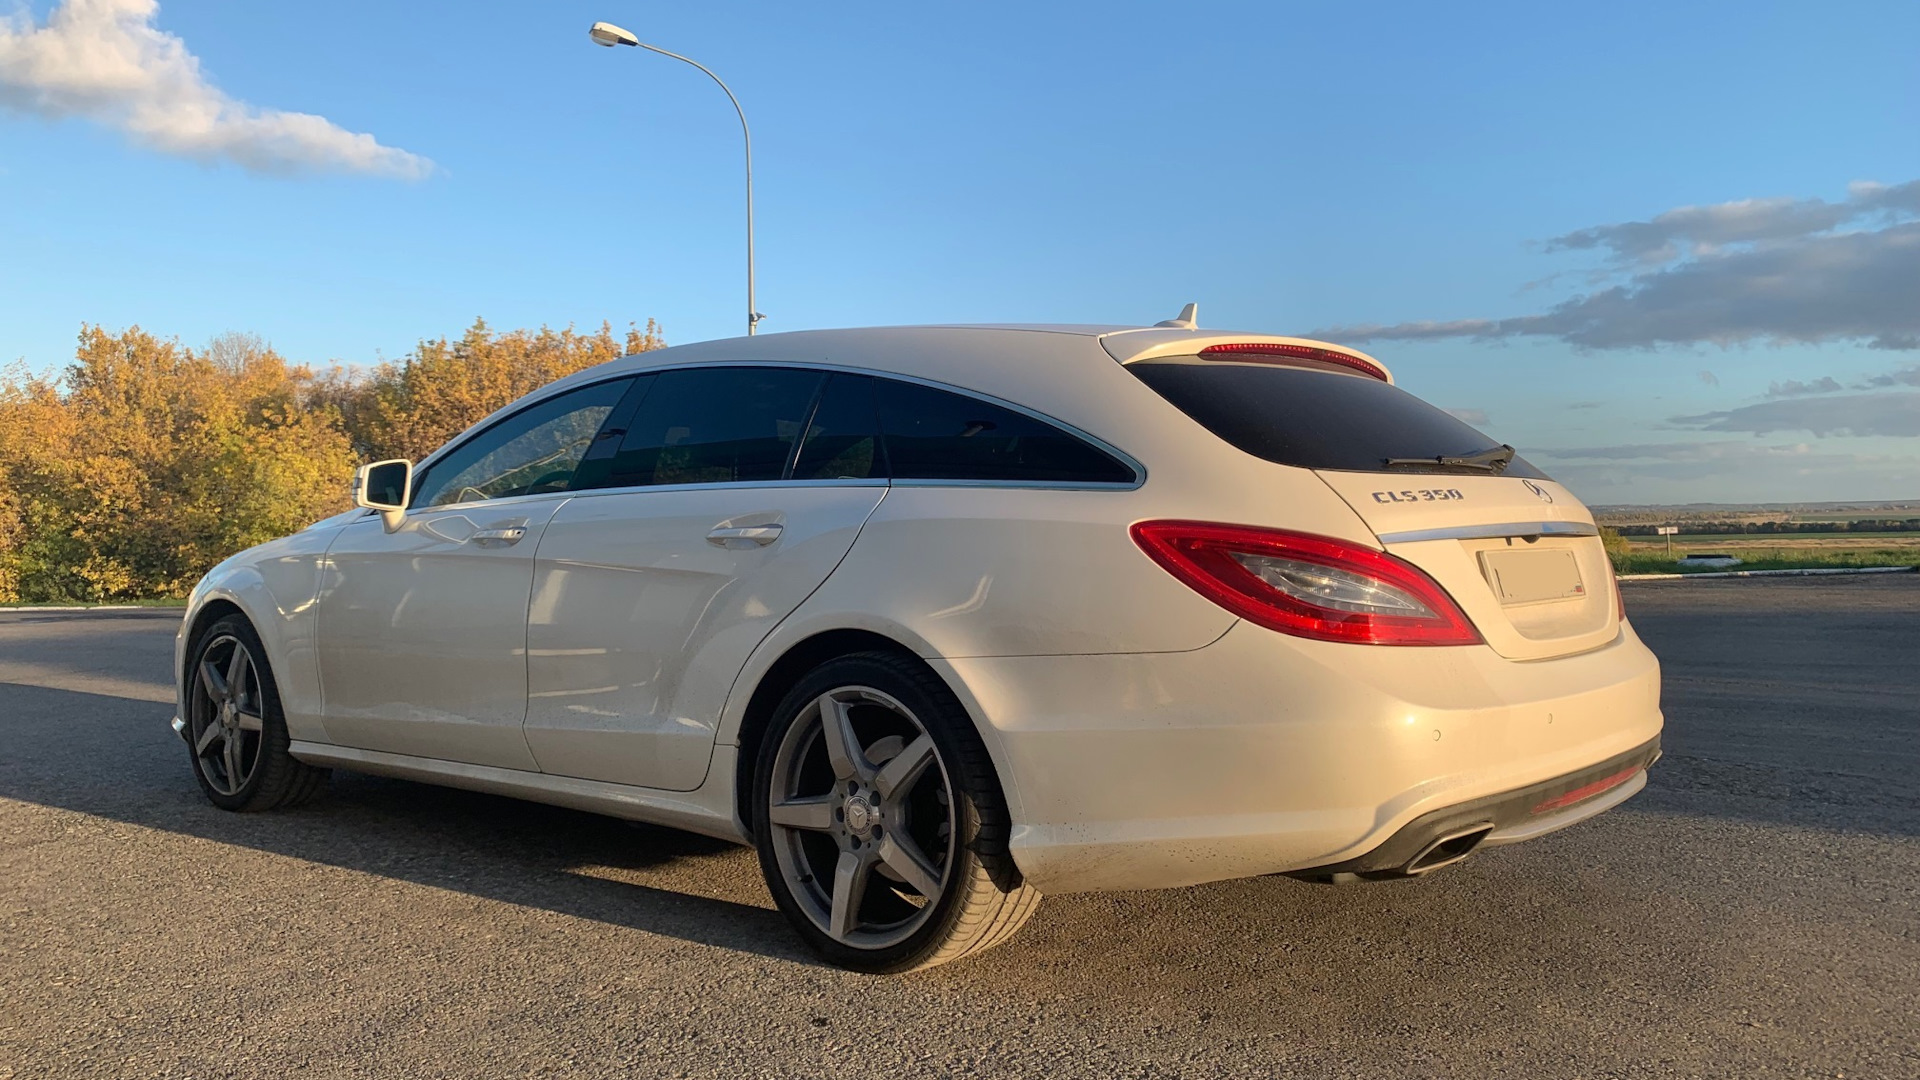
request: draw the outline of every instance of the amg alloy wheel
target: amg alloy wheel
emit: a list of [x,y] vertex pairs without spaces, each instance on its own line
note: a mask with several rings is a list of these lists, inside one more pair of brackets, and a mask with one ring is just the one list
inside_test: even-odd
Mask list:
[[1038,893],[1022,884],[1005,850],[1006,815],[999,787],[969,719],[934,676],[901,657],[875,653],[843,658],[818,668],[783,701],[761,750],[755,822],[763,869],[781,907],[814,948],[837,964],[869,971],[897,971],[928,966],[998,943],[1017,929],[1038,902]]
[[289,741],[272,672],[256,632],[244,618],[232,615],[213,624],[195,642],[192,653],[185,731],[197,778],[208,799],[225,810],[250,811],[297,804],[317,794],[327,779],[328,771],[303,764],[287,754]]
[[264,722],[258,665],[244,643],[232,633],[224,633],[208,639],[197,661],[189,734],[201,778],[217,795],[238,797],[257,768],[264,743]]
[[815,698],[788,728],[775,759],[769,813],[775,857],[789,891],[818,929],[851,948],[880,948],[906,939],[931,915],[952,867],[955,832],[950,780],[925,729],[904,705],[870,686],[837,687]]

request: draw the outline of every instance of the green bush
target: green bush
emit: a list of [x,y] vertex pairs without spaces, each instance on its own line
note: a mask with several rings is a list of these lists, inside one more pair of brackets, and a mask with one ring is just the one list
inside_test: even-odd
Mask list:
[[1622,573],[1627,572],[1626,567],[1631,558],[1630,543],[1619,531],[1610,527],[1600,526],[1600,535],[1604,548],[1616,571]]

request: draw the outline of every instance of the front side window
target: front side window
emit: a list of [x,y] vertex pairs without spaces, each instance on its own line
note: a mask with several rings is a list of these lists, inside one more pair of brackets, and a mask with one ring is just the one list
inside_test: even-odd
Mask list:
[[449,452],[416,478],[411,504],[415,509],[567,490],[580,463],[610,413],[633,380],[621,379],[585,387],[549,398],[490,427]]
[[1107,452],[1069,432],[1034,417],[974,398],[922,385],[882,379],[878,384],[879,414],[892,478],[1010,482],[1131,484],[1137,479],[1133,469]]
[[607,485],[616,487],[679,484],[780,481],[785,475],[796,442],[826,375],[821,371],[743,366],[683,369],[661,372],[639,405],[613,463]]

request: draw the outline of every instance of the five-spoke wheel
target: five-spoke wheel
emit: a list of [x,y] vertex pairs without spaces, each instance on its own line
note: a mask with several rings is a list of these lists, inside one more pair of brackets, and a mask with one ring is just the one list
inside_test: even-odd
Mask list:
[[244,617],[229,614],[198,632],[189,648],[183,731],[193,760],[196,777],[208,799],[225,810],[249,811],[296,805],[321,791],[329,771],[304,764],[290,755],[288,735],[271,666],[256,630]]
[[871,686],[837,687],[816,697],[785,735],[776,758],[768,817],[774,834],[774,853],[789,889],[817,927],[837,941],[853,947],[876,948],[906,939],[931,913],[952,864],[955,831],[950,782],[926,730],[905,705]]
[[828,662],[799,683],[777,710],[758,759],[755,827],[763,869],[780,905],[814,947],[836,963],[872,972],[926,967],[993,944],[1010,935],[1038,903],[1038,894],[1022,884],[1005,848],[1007,821],[1003,799],[977,732],[950,693],[925,666],[895,654],[868,653]]
[[230,632],[209,639],[200,653],[191,704],[189,735],[200,775],[213,790],[225,796],[238,796],[257,768],[263,743],[264,726],[258,666],[244,642]]

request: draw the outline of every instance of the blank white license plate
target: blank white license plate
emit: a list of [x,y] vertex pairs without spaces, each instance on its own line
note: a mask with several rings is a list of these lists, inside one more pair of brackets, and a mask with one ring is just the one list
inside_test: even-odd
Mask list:
[[1488,551],[1480,553],[1483,574],[1503,604],[1510,605],[1583,597],[1586,593],[1574,552],[1563,549],[1531,550],[1518,549]]

